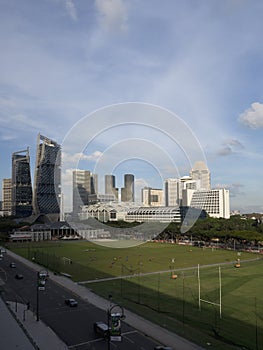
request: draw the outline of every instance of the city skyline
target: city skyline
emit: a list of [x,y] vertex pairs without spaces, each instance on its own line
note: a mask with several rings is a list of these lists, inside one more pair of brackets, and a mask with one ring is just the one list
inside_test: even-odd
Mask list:
[[[231,196],[231,209],[243,212],[263,212],[263,190],[259,175],[262,170],[263,93],[262,88],[263,69],[261,64],[263,53],[261,42],[263,3],[258,0],[252,2],[226,0],[214,3],[208,0],[197,4],[192,0],[181,2],[168,1],[164,4],[159,1],[145,2],[119,0],[111,1],[111,7],[107,0],[98,0],[83,2],[72,0],[62,1],[44,1],[39,4],[32,0],[20,2],[13,0],[4,0],[1,5],[0,22],[1,62],[0,89],[0,151],[1,163],[0,180],[10,177],[12,163],[11,156],[14,151],[30,147],[30,159],[35,159],[35,135],[40,132],[51,137],[61,144],[74,127],[86,116],[107,106],[133,101],[161,107],[177,115],[193,133],[201,148],[212,175],[211,188],[229,188]],[[70,181],[70,169],[76,168],[76,158],[80,160],[80,167],[96,173],[96,164],[103,157],[116,166],[112,170],[118,178],[129,172],[136,174],[137,181],[143,186],[159,188],[163,179],[183,176],[189,173],[192,164],[181,161],[180,143],[176,149],[164,139],[157,137],[157,130],[137,123],[137,128],[126,125],[111,130],[104,135],[97,133],[95,142],[77,150],[72,154],[65,150],[64,158],[67,163],[67,170],[62,175],[64,182]],[[163,154],[157,150],[160,145],[167,148],[167,155],[174,155],[177,163],[172,167],[162,164]],[[120,136],[133,140],[140,138],[141,144],[137,146],[121,143]],[[100,119],[93,118],[93,123],[98,123],[98,130],[105,130]],[[151,136],[152,147],[142,142],[146,136]],[[149,123],[158,121],[158,116],[149,114]],[[146,151],[148,156],[140,160],[140,150]],[[172,124],[163,122],[166,128],[176,131]],[[123,118],[127,123],[133,119],[127,114]],[[114,157],[118,151],[122,152],[123,158]],[[121,188],[122,184],[117,181],[116,187]],[[109,124],[114,117],[108,115]],[[156,164],[164,165],[160,171]],[[111,146],[112,154],[106,153]],[[154,156],[155,162],[149,162]]]
[[[173,206],[182,205],[182,189],[205,190],[210,190],[211,186],[211,174],[206,164],[202,161],[196,161],[193,166],[188,175],[178,178],[174,178],[164,179],[161,189],[145,186],[139,183],[136,187],[136,179],[134,174],[123,174],[123,187],[118,188],[115,186],[116,180],[115,175],[104,174],[104,189],[98,187],[98,174],[94,174],[89,170],[78,169],[72,170],[72,183],[70,188],[60,186],[61,146],[55,141],[38,133],[37,140],[37,155],[34,168],[35,170],[35,176],[32,183],[29,176],[29,186],[32,192],[32,184],[34,182],[34,195],[29,202],[33,204],[35,215],[45,211],[44,206],[40,212],[36,203],[39,174],[40,168],[50,183],[52,176],[56,190],[52,190],[49,195],[57,201],[62,189],[63,201],[63,211],[77,213],[81,205],[88,205],[96,202],[100,195],[114,194],[115,201],[128,202],[135,202],[144,206],[148,203],[149,206]],[[23,175],[20,170],[21,176],[26,177],[26,182],[30,172],[30,163],[29,146],[26,150],[13,153],[12,160],[18,156],[23,161],[27,160],[27,166],[28,170]],[[166,184],[175,181],[177,189],[175,194],[173,189]],[[13,169],[11,181],[15,181],[15,173]],[[40,201],[46,202],[44,198]],[[117,195],[120,189],[120,196]],[[47,205],[53,207],[51,203]],[[7,191],[10,191],[7,185]],[[171,199],[175,196],[177,198]],[[72,197],[72,204],[70,202]],[[5,181],[10,179],[4,179]]]

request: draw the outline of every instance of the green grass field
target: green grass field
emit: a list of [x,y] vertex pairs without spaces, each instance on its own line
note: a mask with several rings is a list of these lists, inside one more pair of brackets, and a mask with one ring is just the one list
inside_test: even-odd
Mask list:
[[[253,260],[260,256],[247,253],[243,253],[239,256],[233,251],[205,249],[174,245],[170,244],[150,243],[131,248],[112,249],[86,242],[42,242],[26,245],[18,244],[10,246],[13,251],[29,259],[33,259],[52,270],[71,274],[74,281],[87,281],[87,287],[107,298],[111,294],[114,301],[159,324],[207,348],[216,349],[253,349],[257,350],[263,348],[263,277],[263,260]],[[219,303],[220,290],[219,285],[219,266],[204,267],[210,264],[220,264],[222,287],[222,315],[220,319],[219,306],[203,302],[199,310],[199,295],[197,267],[200,263],[200,284],[201,298],[212,303]],[[233,263],[239,257],[241,262],[241,268],[235,268]],[[100,279],[115,276],[121,278],[107,281],[98,281]],[[176,280],[171,278],[171,274],[177,274]]]

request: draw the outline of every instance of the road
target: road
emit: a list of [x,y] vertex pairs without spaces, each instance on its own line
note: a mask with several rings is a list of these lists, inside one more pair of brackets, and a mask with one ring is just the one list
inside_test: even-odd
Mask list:
[[[107,316],[106,312],[100,309],[76,296],[70,291],[64,288],[50,280],[46,283],[45,291],[39,291],[39,316],[41,320],[51,328],[70,349],[79,350],[103,350],[108,349],[115,350],[132,350],[136,349],[143,350],[151,350],[158,344],[153,340],[128,325],[122,321],[122,342],[111,342],[110,344],[104,339],[94,333],[93,328],[93,323],[98,320],[107,323]],[[10,258],[6,253],[0,263],[0,276],[5,282],[3,287],[5,300],[16,301],[20,303],[25,303],[30,302],[30,308],[36,312],[37,308],[37,273],[27,266],[20,262]],[[65,305],[65,299],[74,297],[78,302],[78,307],[74,308]],[[18,273],[23,275],[23,279],[19,280],[14,277]],[[11,269],[10,264],[13,260],[16,264],[16,267]]]

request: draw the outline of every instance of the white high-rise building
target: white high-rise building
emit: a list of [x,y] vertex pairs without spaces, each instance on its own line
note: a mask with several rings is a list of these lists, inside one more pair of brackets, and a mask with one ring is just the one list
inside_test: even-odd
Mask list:
[[183,206],[189,206],[191,207],[205,210],[209,216],[217,218],[223,218],[227,219],[230,218],[230,205],[229,190],[225,189],[200,190],[194,191],[196,190],[187,189],[183,191]]
[[179,205],[178,201],[179,197],[178,193],[179,189],[179,179],[175,178],[169,178],[165,180],[164,185],[165,202],[165,206],[172,206],[174,207]]
[[192,179],[193,180],[199,180],[200,182],[200,189],[203,189],[210,190],[211,186],[210,172],[206,164],[202,161],[196,161],[194,165],[190,172],[190,176]]
[[12,212],[12,179],[10,178],[6,179],[3,179],[2,182],[2,207],[3,215],[6,216],[10,216]]
[[172,178],[166,179],[164,184],[165,198],[165,206],[181,206],[182,204],[183,190],[188,189],[200,190],[200,180],[194,180],[189,176],[184,176],[179,179],[177,178]]

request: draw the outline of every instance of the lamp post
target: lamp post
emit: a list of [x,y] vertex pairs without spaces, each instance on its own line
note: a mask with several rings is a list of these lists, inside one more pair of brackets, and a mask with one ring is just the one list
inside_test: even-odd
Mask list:
[[36,316],[36,320],[39,321],[39,291],[44,291],[45,289],[45,284],[48,277],[48,272],[44,270],[37,272],[37,303]]
[[[108,350],[110,350],[110,342],[113,341],[120,341],[122,340],[121,335],[121,320],[124,320],[126,316],[124,315],[124,311],[123,307],[117,304],[112,304],[108,309],[107,315],[108,317]],[[116,311],[114,310],[117,309]]]

